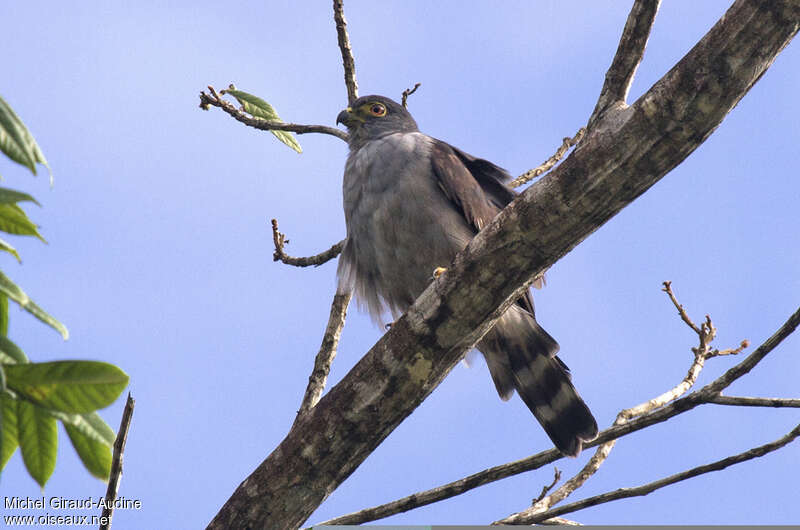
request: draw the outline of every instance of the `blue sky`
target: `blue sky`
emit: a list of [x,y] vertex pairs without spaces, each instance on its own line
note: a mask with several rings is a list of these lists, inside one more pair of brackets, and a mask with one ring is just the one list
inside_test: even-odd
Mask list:
[[[310,270],[273,263],[269,219],[276,217],[294,255],[316,254],[344,237],[340,182],[347,146],[332,136],[302,135],[302,156],[217,110],[200,111],[197,94],[209,84],[223,89],[229,82],[269,100],[287,122],[332,124],[347,100],[329,2],[104,2],[59,3],[35,1],[3,3],[4,36],[1,93],[32,130],[54,169],[55,187],[2,160],[3,185],[31,192],[44,206],[26,208],[50,244],[16,238],[23,265],[6,256],[1,269],[72,331],[68,343],[25,313],[12,310],[10,336],[33,360],[102,359],[126,369],[137,405],[128,442],[120,495],[142,501],[143,509],[116,512],[114,528],[196,528],[206,524],[238,485],[282,439],[294,418],[324,328],[335,283],[335,262]],[[559,342],[576,384],[603,427],[620,411],[673,387],[686,373],[696,341],[659,288],[668,279],[693,318],[710,314],[718,328],[717,347],[735,347],[744,337],[759,345],[796,309],[800,300],[797,155],[800,138],[800,50],[792,43],[713,135],[680,166],[551,268],[546,289],[535,293],[539,321]],[[422,82],[409,107],[422,130],[519,174],[544,160],[588,119],[618,41],[631,2],[354,2],[345,2],[361,94],[378,93],[398,98],[403,88]],[[497,397],[483,361],[455,368],[445,381],[312,516],[311,523],[410,494],[549,447],[544,433],[518,398],[504,404]],[[797,523],[796,470],[800,448],[796,443],[774,454],[635,499],[589,509],[571,517],[588,524]],[[745,409],[708,405],[622,440],[581,496],[639,484],[774,440],[798,424],[798,411]],[[670,68],[722,16],[730,1],[677,1],[663,4],[631,94],[632,101]],[[456,499],[385,520],[405,524],[484,524],[526,507],[553,475],[548,468],[477,489]],[[728,392],[732,395],[797,397],[800,336],[793,336]],[[44,495],[77,498],[102,495],[106,486],[86,473],[61,430],[58,463]],[[337,382],[383,332],[352,307],[330,380]],[[16,454],[1,477],[1,495],[41,496]],[[699,382],[706,384],[737,360],[710,360]],[[567,477],[583,465],[589,454],[557,464]],[[123,400],[101,413],[116,430]]]

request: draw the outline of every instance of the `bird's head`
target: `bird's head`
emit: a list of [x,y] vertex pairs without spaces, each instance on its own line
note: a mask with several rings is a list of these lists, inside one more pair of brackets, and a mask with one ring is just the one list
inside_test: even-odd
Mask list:
[[372,95],[359,98],[346,109],[340,112],[335,123],[342,123],[347,127],[350,137],[349,143],[352,148],[356,148],[371,140],[390,134],[400,132],[410,132],[419,131],[416,122],[407,110],[400,104],[384,96]]

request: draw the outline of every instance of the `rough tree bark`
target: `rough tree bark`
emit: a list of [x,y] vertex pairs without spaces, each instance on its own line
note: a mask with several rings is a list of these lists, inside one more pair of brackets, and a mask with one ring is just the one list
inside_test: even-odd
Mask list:
[[630,107],[619,101],[593,123],[585,138],[560,167],[526,191],[481,232],[457,258],[445,274],[437,279],[364,357],[315,407],[298,419],[281,444],[244,480],[210,524],[208,528],[298,528],[333,490],[352,473],[397,425],[421,403],[531,281],[679,164],[708,137],[766,70],[796,33],[800,24],[800,0],[738,0],[700,42],[644,95]]

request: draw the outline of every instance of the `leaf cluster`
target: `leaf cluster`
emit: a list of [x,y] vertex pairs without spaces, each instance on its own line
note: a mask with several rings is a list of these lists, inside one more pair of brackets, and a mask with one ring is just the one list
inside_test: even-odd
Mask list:
[[[87,470],[99,479],[107,479],[110,473],[115,432],[95,411],[111,404],[128,384],[128,376],[116,366],[98,361],[63,361],[32,363],[19,347],[8,338],[9,300],[16,302],[20,307],[55,330],[66,340],[69,334],[66,326],[44,310],[27,295],[25,291],[0,271],[0,473],[18,447],[29,474],[43,487],[54,470],[58,446],[57,421],[62,423],[73,446]],[[41,150],[30,132],[6,102],[0,97],[0,149],[9,159],[26,167],[35,175],[37,162],[49,168]],[[0,231],[13,235],[32,236],[46,242],[19,204],[24,201],[40,205],[30,194],[0,186]],[[20,262],[20,255],[10,243],[0,237],[0,249],[11,254]]]

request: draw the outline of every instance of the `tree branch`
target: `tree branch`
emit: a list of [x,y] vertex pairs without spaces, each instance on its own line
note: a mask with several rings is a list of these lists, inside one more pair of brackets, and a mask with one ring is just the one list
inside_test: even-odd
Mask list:
[[794,429],[779,439],[769,443],[706,465],[699,466],[637,487],[619,489],[572,503],[538,514],[533,515],[525,520],[521,520],[519,524],[535,524],[546,519],[615,500],[638,496],[643,496],[663,487],[707,473],[724,469],[733,465],[763,456],[785,446],[800,436],[800,425],[797,425]]
[[358,86],[355,75],[355,68],[353,55],[346,27],[347,23],[344,16],[343,5],[343,0],[333,0],[334,19],[336,27],[338,44],[342,56],[344,72],[344,79],[347,90],[348,98],[348,104],[352,104],[358,97]]
[[636,0],[628,16],[614,59],[606,74],[603,86],[595,108],[589,120],[588,126],[592,127],[605,111],[614,105],[624,107],[636,71],[642,59],[654,20],[660,4],[660,0]]
[[101,515],[101,519],[100,530],[107,530],[111,527],[111,523],[113,516],[113,503],[118,493],[122,475],[123,461],[123,456],[134,409],[135,401],[131,396],[129,391],[126,402],[126,404],[124,408],[118,433],[114,443],[111,469],[105,498],[106,504]]
[[334,245],[329,249],[317,255],[306,257],[292,257],[285,253],[284,246],[289,243],[284,234],[278,230],[278,224],[276,219],[272,219],[271,224],[272,224],[273,238],[275,249],[273,256],[273,261],[280,261],[286,264],[300,267],[315,266],[319,266],[336,257],[340,254],[344,244],[343,240]]
[[[698,348],[692,348],[694,359],[686,375],[678,385],[656,397],[636,406],[620,411],[615,419],[614,426],[626,423],[631,419],[661,407],[683,395],[694,385],[708,358],[719,356],[719,350],[711,350],[711,343],[717,333],[708,315],[702,327],[696,326],[679,303],[671,289],[671,282],[663,282],[664,288],[672,302],[678,309],[681,319],[697,333],[700,344]],[[495,522],[492,524],[525,524],[535,514],[543,513],[566,498],[583,485],[589,478],[595,474],[607,459],[617,440],[612,440],[600,446],[586,465],[573,477],[553,493],[537,500],[531,507]],[[730,353],[740,353],[746,346],[748,341],[743,341],[739,348],[724,351]]]
[[[471,241],[449,266],[447,274],[434,281],[408,310],[346,376],[297,422],[279,446],[243,481],[210,524],[209,528],[254,527],[294,529],[418,406],[537,276],[664,176],[699,146],[755,83],[799,29],[800,7],[795,0],[737,0],[728,12],[686,56],[632,106],[617,113],[606,112],[609,126],[591,129],[575,151],[554,170],[519,196]],[[697,406],[708,394],[693,393],[632,422],[607,429],[594,446],[646,425],[664,421],[669,413]],[[561,457],[553,449],[537,459],[543,466]]]
[[[495,466],[441,486],[411,495],[395,501],[342,516],[320,523],[320,525],[347,524],[359,524],[383,518],[447,499],[487,484],[529,471],[535,470],[563,458],[557,450],[550,449],[517,461]],[[751,354],[710,384],[665,406],[656,408],[623,423],[617,423],[599,433],[596,439],[584,445],[585,448],[600,446],[626,435],[665,421],[705,403],[712,403],[719,391],[711,390],[722,385],[727,386],[746,373],[795,330],[800,323],[800,307],[780,328]],[[749,367],[746,371],[737,367]]]
[[347,308],[351,298],[351,293],[336,293],[333,300],[328,321],[320,349],[315,359],[314,368],[310,376],[306,391],[295,421],[301,416],[305,414],[317,404],[324,390],[331,365],[335,357],[342,329],[345,321]]
[[734,406],[766,407],[781,408],[800,408],[800,399],[780,398],[736,397],[719,395],[709,399],[708,402],[714,404]]
[[231,103],[223,99],[212,86],[208,86],[210,95],[201,91],[200,96],[200,107],[207,111],[209,106],[215,106],[220,108],[241,123],[260,130],[276,130],[293,132],[298,134],[315,133],[320,133],[334,136],[346,142],[348,138],[347,133],[334,127],[319,125],[305,125],[265,120],[261,118],[254,117],[239,109]]
[[507,184],[512,188],[516,188],[525,184],[535,178],[543,174],[554,166],[557,162],[561,160],[570,148],[578,144],[584,136],[586,132],[586,128],[580,128],[572,138],[566,137],[562,139],[562,144],[553,155],[540,165],[532,169],[527,171]]

